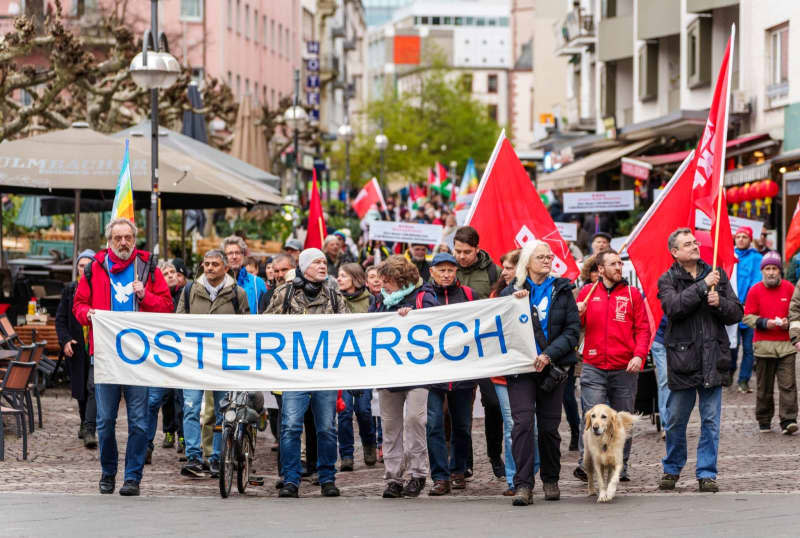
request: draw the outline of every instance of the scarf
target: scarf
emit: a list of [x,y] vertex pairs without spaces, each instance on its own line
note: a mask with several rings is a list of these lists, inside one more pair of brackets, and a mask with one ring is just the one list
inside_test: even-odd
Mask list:
[[205,278],[203,283],[205,288],[209,294],[209,297],[212,303],[214,302],[216,298],[219,293],[223,288],[225,284],[225,279],[224,277],[218,286],[212,286]]
[[[111,267],[111,272],[116,274],[121,272],[128,268],[129,265],[133,263],[136,257],[136,249],[132,249],[131,254],[127,260],[123,260],[117,257],[111,249],[108,249],[106,253],[107,259],[110,263]],[[108,262],[106,265],[109,266]]]
[[342,292],[343,296],[346,298],[351,300],[356,298],[360,296],[363,292],[365,288],[361,287],[362,288],[356,288],[354,292],[350,293]]
[[398,304],[408,295],[415,289],[415,284],[410,284],[405,288],[401,289],[391,293],[387,293],[384,289],[381,289],[381,294],[383,299],[383,303],[388,309]]
[[303,275],[297,275],[294,284],[295,289],[302,289],[308,299],[313,299],[317,297],[322,289],[323,285],[325,281],[317,282],[312,282],[304,277]]

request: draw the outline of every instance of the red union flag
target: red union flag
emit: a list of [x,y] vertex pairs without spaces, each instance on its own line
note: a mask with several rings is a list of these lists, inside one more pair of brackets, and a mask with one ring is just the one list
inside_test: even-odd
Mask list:
[[382,210],[386,211],[386,207],[377,179],[373,178],[359,192],[357,196],[352,203],[353,208],[360,218],[363,218],[367,213],[372,205],[379,203]]
[[309,202],[308,223],[308,227],[307,234],[305,239],[304,248],[321,248],[326,234],[326,228],[319,190],[317,181],[316,168],[314,168],[312,186]]
[[480,245],[497,263],[503,254],[520,247],[533,238],[548,242],[554,254],[553,273],[574,281],[579,275],[579,270],[565,241],[560,234],[510,143],[502,132],[499,138],[474,198],[466,223],[476,229],[480,235]]

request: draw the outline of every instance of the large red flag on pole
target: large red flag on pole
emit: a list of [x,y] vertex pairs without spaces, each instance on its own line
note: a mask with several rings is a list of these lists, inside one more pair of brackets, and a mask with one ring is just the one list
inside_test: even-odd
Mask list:
[[528,240],[537,239],[548,242],[555,256],[552,269],[555,274],[574,280],[579,276],[579,270],[570,252],[566,242],[561,236],[528,175],[503,131],[500,135],[485,171],[465,222],[476,229],[480,236],[480,246],[498,263],[503,254],[523,246]]
[[380,187],[376,178],[372,178],[359,192],[357,196],[351,204],[355,212],[358,214],[359,218],[363,218],[367,213],[372,205],[379,204],[382,210],[386,211],[387,209]]
[[800,247],[800,200],[798,200],[788,230],[785,243],[785,256],[787,263]]
[[316,168],[314,167],[311,193],[309,202],[308,227],[304,248],[322,248],[323,243],[325,236],[326,228],[319,190],[317,180]]

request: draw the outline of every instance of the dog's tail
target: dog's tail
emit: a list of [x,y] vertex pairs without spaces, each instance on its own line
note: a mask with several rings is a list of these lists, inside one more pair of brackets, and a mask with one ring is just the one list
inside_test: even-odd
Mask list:
[[617,419],[624,429],[625,431],[626,437],[631,437],[633,430],[633,426],[643,417],[639,414],[634,414],[627,412],[622,411],[617,413]]

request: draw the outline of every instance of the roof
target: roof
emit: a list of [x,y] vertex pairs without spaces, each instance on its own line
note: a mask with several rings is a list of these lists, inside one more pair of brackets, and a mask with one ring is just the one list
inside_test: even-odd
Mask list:
[[[655,155],[648,155],[638,156],[636,159],[655,166],[679,162],[681,162],[689,155],[691,151],[682,151],[678,152]],[[769,133],[757,133],[747,135],[731,140],[727,140],[726,148],[734,148],[758,140],[769,137]]]

